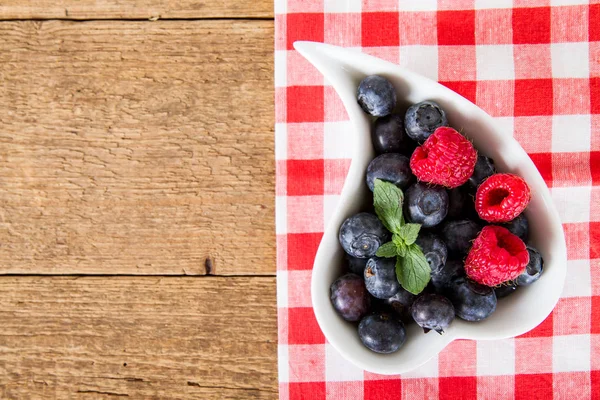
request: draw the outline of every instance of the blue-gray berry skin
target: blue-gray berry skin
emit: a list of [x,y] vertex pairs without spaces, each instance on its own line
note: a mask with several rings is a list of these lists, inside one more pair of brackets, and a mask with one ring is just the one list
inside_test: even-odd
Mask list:
[[396,105],[397,99],[395,90],[390,81],[383,77],[376,75],[371,75],[363,79],[358,86],[357,95],[358,103],[365,112],[376,117],[383,117],[392,113]]
[[369,315],[363,318],[360,323],[358,329],[359,338],[366,347],[375,352],[380,353],[387,354],[395,352],[401,348],[406,339],[406,332],[403,323],[390,313],[381,312]]
[[387,299],[395,295],[401,288],[395,273],[396,258],[384,258],[374,257],[369,259],[364,270],[364,278],[366,287],[369,293],[373,296],[380,299]]
[[362,258],[368,258],[373,257],[380,246],[390,240],[391,234],[386,229],[376,215],[363,212],[352,216],[345,220],[339,231],[339,241],[342,247],[347,254],[353,257]]
[[417,142],[422,143],[438,128],[444,126],[448,126],[448,121],[445,113],[441,107],[436,103],[432,101],[425,101],[413,105],[408,109],[405,115],[405,130],[408,136]]
[[482,228],[480,224],[471,220],[466,219],[464,220],[446,221],[442,229],[442,237],[448,248],[449,253],[454,257],[466,256],[472,245],[473,240],[477,237]]
[[508,223],[502,225],[505,227],[512,233],[520,238],[525,242],[527,242],[529,235],[529,225],[527,217],[523,214],[521,214],[513,220]]
[[433,330],[442,335],[445,329],[450,326],[455,317],[455,312],[453,304],[445,297],[438,294],[423,294],[416,299],[413,304],[411,309],[413,320],[427,332]]
[[411,307],[417,296],[413,294],[402,288],[393,296],[387,299],[383,300],[384,304],[405,323],[409,323],[412,319],[411,312]]
[[411,222],[420,224],[425,228],[433,227],[443,221],[447,214],[449,202],[447,191],[442,186],[430,185],[420,182],[418,182],[409,187],[406,192],[405,201],[407,214],[406,217]]
[[448,255],[447,247],[440,237],[435,234],[428,232],[421,232],[417,238],[416,243],[421,249],[432,271],[438,271],[445,265]]
[[345,255],[348,268],[349,271],[353,273],[358,275],[363,276],[364,271],[368,258],[359,258],[353,257],[347,254]]
[[508,283],[494,288],[494,291],[498,299],[506,297],[513,293],[517,290],[518,286],[513,282],[514,283]]
[[474,204],[474,193],[470,193],[468,185],[462,185],[448,190],[449,200],[449,204],[447,216],[448,219],[467,219],[473,216],[476,217],[477,215]]
[[453,305],[457,316],[464,320],[473,322],[482,320],[488,317],[496,310],[497,300],[494,290],[490,287],[473,282],[463,277],[453,280],[447,287],[445,293]]
[[416,145],[406,134],[404,128],[403,116],[399,114],[395,113],[376,120],[371,131],[371,136],[374,149],[377,154],[390,153],[399,153],[410,156]]
[[515,279],[515,280],[494,288],[497,298],[503,298],[513,293],[518,290],[519,286],[528,286],[538,280],[543,272],[543,259],[540,253],[536,249],[531,246],[527,246],[530,259],[525,271]]
[[527,246],[527,250],[529,254],[530,259],[525,271],[520,275],[516,279],[516,284],[520,286],[525,286],[530,285],[539,279],[543,271],[543,266],[544,262],[542,257],[538,250],[530,246]]
[[449,260],[443,265],[438,269],[432,270],[431,275],[431,280],[430,282],[434,287],[437,292],[442,293],[453,281],[466,275],[464,268],[464,262],[460,260],[452,259]]
[[493,159],[482,155],[478,155],[477,161],[475,165],[474,171],[472,175],[468,181],[468,185],[473,189],[471,190],[476,190],[480,184],[490,176],[496,173],[496,171]]
[[333,283],[330,288],[330,299],[333,306],[337,313],[345,320],[353,322],[359,321],[369,312],[370,302],[370,297],[366,289],[362,277],[351,273],[342,276]]
[[387,153],[378,156],[371,161],[367,168],[366,177],[366,182],[370,190],[373,191],[375,179],[378,179],[392,183],[399,187],[400,189],[404,189],[415,179],[410,168],[410,162],[409,158],[401,154],[395,153]]

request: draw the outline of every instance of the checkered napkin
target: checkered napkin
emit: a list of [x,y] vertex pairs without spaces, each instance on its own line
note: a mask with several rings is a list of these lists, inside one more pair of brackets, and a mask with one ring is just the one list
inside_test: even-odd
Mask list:
[[[592,0],[592,4],[579,0],[275,0],[275,48],[276,150],[277,167],[276,208],[280,399],[553,399],[600,399],[600,0]],[[326,223],[335,208],[349,166],[351,125],[338,96],[317,70],[292,49],[295,40],[318,41],[353,48],[393,62],[438,81],[476,103],[494,117],[497,124],[512,132],[528,153],[547,182],[563,222],[568,248],[568,275],[562,296],[552,314],[536,329],[518,338],[495,341],[455,341],[423,367],[401,376],[382,376],[368,373],[350,364],[327,343],[316,321],[311,307],[310,283],[313,260]]]

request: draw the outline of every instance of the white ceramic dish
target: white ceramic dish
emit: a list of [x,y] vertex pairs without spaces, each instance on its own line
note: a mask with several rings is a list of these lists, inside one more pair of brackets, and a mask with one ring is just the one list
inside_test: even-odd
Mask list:
[[[526,153],[509,132],[501,132],[488,114],[466,99],[436,82],[393,64],[356,51],[315,42],[295,42],[294,48],[317,68],[334,88],[343,102],[354,128],[353,132],[348,132],[348,139],[354,142],[353,158],[338,205],[326,228],[314,262],[311,286],[313,307],[319,324],[328,341],[346,358],[363,369],[380,374],[401,374],[418,367],[437,354],[452,341],[458,339],[489,340],[518,336],[536,327],[550,314],[561,294],[566,274],[566,248],[563,230],[548,189],[538,171]],[[493,158],[500,171],[514,173],[524,178],[532,188],[532,200],[526,211],[530,224],[530,240],[539,250],[545,259],[545,270],[539,281],[499,301],[497,309],[487,320],[472,324],[457,318],[443,336],[433,332],[425,334],[414,324],[408,327],[406,344],[397,352],[390,355],[382,355],[372,352],[363,346],[359,339],[356,326],[342,320],[335,312],[330,302],[330,284],[342,273],[343,251],[338,242],[338,229],[346,218],[361,210],[370,195],[364,180],[364,175],[367,165],[374,156],[370,136],[371,119],[360,109],[356,101],[356,89],[361,79],[370,74],[379,74],[389,79],[395,85],[400,105],[405,106],[425,100],[435,100],[445,109],[451,125],[466,134],[481,152]]]

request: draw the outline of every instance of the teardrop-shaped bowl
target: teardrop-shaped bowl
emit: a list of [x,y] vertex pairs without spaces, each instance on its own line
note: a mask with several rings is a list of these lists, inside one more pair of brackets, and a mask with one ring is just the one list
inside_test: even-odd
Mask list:
[[[502,131],[488,114],[468,100],[438,83],[393,64],[356,51],[315,42],[295,42],[294,48],[317,68],[334,88],[344,104],[354,130],[347,133],[354,146],[351,165],[336,209],[327,225],[315,259],[311,281],[312,302],[317,321],[328,341],[348,360],[365,370],[381,374],[401,374],[418,367],[437,354],[452,341],[458,339],[484,340],[509,338],[523,334],[536,327],[550,314],[561,294],[566,274],[566,248],[563,230],[547,186],[530,158],[509,131]],[[367,165],[374,156],[370,135],[371,119],[361,110],[356,100],[356,88],[363,77],[374,74],[382,75],[390,80],[396,89],[401,108],[424,100],[433,100],[439,103],[446,112],[451,126],[463,132],[483,154],[493,158],[499,171],[517,174],[527,181],[532,191],[532,199],[526,211],[530,224],[530,241],[544,255],[545,271],[535,284],[525,287],[506,298],[499,300],[497,310],[486,320],[479,322],[466,322],[457,318],[442,336],[433,331],[426,334],[414,324],[408,326],[406,343],[398,352],[387,355],[377,354],[364,347],[358,337],[356,325],[345,322],[335,312],[330,302],[330,284],[342,273],[343,251],[338,242],[338,230],[344,220],[365,207],[371,196],[366,185],[364,176]]]

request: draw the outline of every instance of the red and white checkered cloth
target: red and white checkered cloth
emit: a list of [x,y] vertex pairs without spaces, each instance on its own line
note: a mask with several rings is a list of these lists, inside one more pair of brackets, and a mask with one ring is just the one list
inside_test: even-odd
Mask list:
[[[277,163],[276,208],[280,399],[287,399],[553,399],[600,399],[600,0],[519,0],[275,0],[275,38],[276,157]],[[423,367],[400,377],[381,376],[366,372],[345,361],[326,341],[317,324],[311,307],[310,283],[313,260],[326,223],[336,205],[349,165],[349,121],[339,98],[317,70],[292,49],[295,40],[310,40],[351,47],[393,62],[438,81],[475,102],[511,132],[531,156],[550,188],[563,222],[568,248],[568,275],[562,297],[552,314],[538,328],[518,338],[496,341],[456,341]]]

